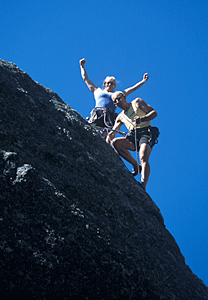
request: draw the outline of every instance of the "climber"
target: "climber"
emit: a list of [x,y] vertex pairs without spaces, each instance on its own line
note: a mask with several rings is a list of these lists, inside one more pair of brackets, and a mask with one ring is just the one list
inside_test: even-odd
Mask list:
[[[91,116],[88,122],[90,123],[98,129],[102,129],[106,127],[112,128],[114,124],[116,118],[118,114],[115,113],[116,107],[112,100],[112,94],[116,86],[116,82],[115,77],[111,76],[107,76],[104,81],[103,86],[104,84],[104,89],[97,87],[88,77],[85,67],[86,59],[84,58],[79,61],[81,70],[81,75],[87,86],[94,95],[95,101],[95,108],[91,112]],[[143,77],[143,80],[137,83],[133,86],[124,90],[123,93],[126,98],[130,94],[138,89],[147,81],[149,77],[146,72]],[[100,118],[104,115],[103,111],[106,112],[106,117]]]
[[121,156],[126,160],[133,165],[133,169],[132,173],[135,177],[139,172],[139,166],[138,162],[134,159],[128,150],[133,151],[138,149],[139,153],[139,157],[141,165],[141,183],[143,188],[146,189],[146,185],[149,177],[150,172],[149,159],[151,152],[152,148],[157,141],[159,135],[159,131],[157,127],[151,127],[151,123],[150,121],[157,117],[157,112],[141,98],[137,98],[130,103],[127,103],[125,94],[119,91],[112,94],[112,99],[114,104],[123,110],[117,117],[114,125],[113,130],[120,130],[123,123],[129,131],[128,135],[125,137],[121,137],[115,138],[117,131],[110,131],[106,141],[114,147],[119,154]]

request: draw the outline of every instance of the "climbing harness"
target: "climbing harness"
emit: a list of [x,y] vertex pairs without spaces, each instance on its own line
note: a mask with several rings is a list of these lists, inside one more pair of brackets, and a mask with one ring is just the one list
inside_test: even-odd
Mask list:
[[88,123],[92,125],[96,130],[101,130],[107,127],[108,128],[112,128],[114,124],[116,118],[118,114],[114,112],[115,111],[110,108],[95,108],[91,111],[91,115],[89,119],[88,118]]
[[[114,146],[113,145],[109,135],[110,130],[111,131],[115,131],[120,134],[126,136],[127,133],[126,132],[122,132],[111,128],[113,128],[115,121],[115,120],[118,114],[113,111],[112,109],[100,108],[95,108],[91,111],[91,115],[90,118],[86,118],[88,119],[88,123],[92,125],[95,129],[96,131],[100,132],[103,137],[104,137],[108,136],[109,140],[110,140],[110,144],[116,153],[118,153]],[[104,135],[105,131],[106,132],[106,136]]]
[[150,130],[152,135],[153,145],[151,146],[153,146],[158,143],[158,138],[160,134],[159,129],[156,127],[152,127],[148,130]]

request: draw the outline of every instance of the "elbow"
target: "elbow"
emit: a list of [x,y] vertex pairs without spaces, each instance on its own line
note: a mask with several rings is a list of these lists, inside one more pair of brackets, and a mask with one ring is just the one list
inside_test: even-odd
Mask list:
[[154,112],[154,117],[155,119],[158,115],[158,114],[155,110]]

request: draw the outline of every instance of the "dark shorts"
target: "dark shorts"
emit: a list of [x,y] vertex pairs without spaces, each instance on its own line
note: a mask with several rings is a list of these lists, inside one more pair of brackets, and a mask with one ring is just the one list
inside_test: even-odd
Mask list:
[[95,129],[112,128],[115,122],[115,120],[118,114],[113,110],[110,108],[95,108],[91,111],[91,115],[88,121]]
[[[149,144],[151,148],[158,142],[157,139],[159,135],[159,131],[157,127],[144,127],[146,128],[137,129],[137,138],[136,136],[137,141],[137,145],[138,149],[140,148],[141,144],[146,143],[144,144]],[[126,138],[135,145],[135,131],[131,131],[131,132],[127,134]]]

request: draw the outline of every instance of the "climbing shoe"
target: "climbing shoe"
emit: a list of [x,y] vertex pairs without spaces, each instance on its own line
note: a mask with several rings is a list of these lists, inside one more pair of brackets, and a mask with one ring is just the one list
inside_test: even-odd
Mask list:
[[139,163],[139,169],[137,165],[133,166],[132,173],[133,176],[135,176],[139,174],[140,172],[141,174],[141,166]]

